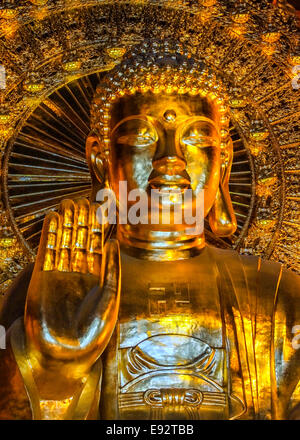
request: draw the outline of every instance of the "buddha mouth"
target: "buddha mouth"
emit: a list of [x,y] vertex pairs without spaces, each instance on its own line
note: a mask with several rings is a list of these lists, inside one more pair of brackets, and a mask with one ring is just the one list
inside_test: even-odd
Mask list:
[[151,189],[155,189],[161,191],[171,191],[178,190],[182,191],[187,189],[191,189],[190,180],[183,176],[179,175],[159,175],[150,179],[149,177],[149,185]]

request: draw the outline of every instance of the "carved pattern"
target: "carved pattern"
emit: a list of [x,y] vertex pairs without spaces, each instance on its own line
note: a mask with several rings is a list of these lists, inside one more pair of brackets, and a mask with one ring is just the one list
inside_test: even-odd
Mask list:
[[168,389],[151,389],[147,390],[144,394],[144,400],[148,405],[153,406],[160,406],[158,407],[167,406],[174,406],[183,405],[195,407],[200,405],[203,399],[203,394],[201,391],[194,389],[188,389],[188,390],[177,388],[170,388]]
[[172,284],[168,283],[162,283],[155,285],[153,284],[149,285],[148,295],[149,307],[149,312],[150,316],[166,315],[171,309],[173,313],[184,313],[190,311],[190,299],[189,284],[179,283],[181,284],[176,283]]
[[121,411],[136,410],[141,407],[149,407],[150,411],[150,419],[154,420],[156,419],[163,420],[168,411],[174,414],[176,412],[186,414],[186,419],[191,420],[201,419],[201,410],[207,408],[211,408],[225,411],[228,398],[226,394],[222,392],[208,392],[202,391],[192,388],[172,388],[170,389],[163,388],[159,389],[150,389],[145,392],[125,393],[119,395],[119,408]]

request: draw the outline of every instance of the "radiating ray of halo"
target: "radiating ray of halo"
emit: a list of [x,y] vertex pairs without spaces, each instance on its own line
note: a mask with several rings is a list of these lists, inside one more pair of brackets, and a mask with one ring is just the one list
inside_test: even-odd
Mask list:
[[[24,143],[24,141],[28,140],[27,147],[32,146],[39,146],[45,148],[47,152],[51,151],[55,152],[59,151],[58,155],[62,153],[63,157],[68,157],[85,162],[85,157],[82,151],[75,149],[71,147],[67,149],[56,141],[58,143],[51,143],[47,138],[47,142],[44,138],[38,137],[40,138],[34,137],[28,133],[22,131],[19,136],[16,140],[15,145],[21,144],[22,139]],[[76,151],[71,151],[74,149]]]
[[[29,127],[33,129],[41,134],[46,135],[44,136],[48,137],[53,140],[57,140],[58,139],[48,133],[47,131],[39,129],[37,126],[32,125],[32,123],[28,123],[24,126],[27,127]],[[78,148],[77,148],[71,144],[64,142],[60,139],[59,138],[59,142],[63,145],[68,148],[75,149],[78,151]],[[79,146],[79,150],[80,152],[80,148]]]
[[84,92],[80,84],[80,80],[77,85],[78,88],[80,92],[86,103],[88,108],[90,107],[90,101],[87,96]]
[[[62,107],[60,107],[60,111],[61,117],[63,117],[68,121],[75,127],[76,127],[78,131],[80,131],[83,136],[86,137],[88,133],[88,130],[82,130],[82,129],[79,125],[74,122],[68,113],[66,113]],[[48,98],[47,101],[52,104],[55,102],[52,99]],[[47,104],[43,103],[41,104],[41,108],[43,108],[43,104],[45,105]]]
[[216,243],[220,246],[219,247],[227,249],[231,248],[231,245],[224,240],[222,238],[218,237],[214,234],[207,228],[205,230],[205,237],[210,240],[210,242]]
[[240,175],[238,176],[247,175],[251,175],[251,171],[232,171],[231,174],[231,176],[233,176]]
[[249,163],[249,161],[248,160],[244,160],[242,161],[238,161],[234,163],[234,166],[245,165],[245,164],[248,165]]
[[58,119],[60,118],[54,116],[44,108],[41,106],[40,105],[40,109],[51,119],[57,124],[61,126],[70,133],[72,133],[77,139],[80,143],[81,146],[82,138],[78,135],[76,134],[76,130],[74,130],[74,128],[77,129],[77,128],[73,123],[73,132],[70,127],[69,127],[65,124],[62,123],[61,119]]
[[[36,157],[14,152],[11,155],[11,157],[13,157],[17,159],[22,159],[20,158],[26,159],[37,160],[40,162],[45,162],[49,164],[55,164],[59,165],[72,166],[72,169],[75,170],[79,170],[83,171],[85,169],[81,166],[70,164],[70,165],[65,163],[61,161],[56,161],[48,159],[42,158],[37,159]],[[13,161],[12,164],[14,164]]]
[[[28,202],[13,206],[13,210],[18,210],[22,208],[29,207],[40,204],[50,203],[55,200],[59,201],[57,203],[62,200],[62,196],[58,195],[60,196],[49,197],[45,199]],[[64,194],[64,198],[70,198],[70,197],[74,198],[75,196],[78,197],[87,193],[87,189],[82,189],[78,191],[73,191]]]
[[231,180],[229,183],[230,186],[244,186],[251,187],[251,183],[236,181],[235,182]]
[[[50,155],[54,157],[58,157],[64,160],[67,160],[71,162],[75,162],[79,167],[78,163],[82,167],[86,169],[86,162],[85,157],[73,157],[68,151],[68,157],[65,155],[60,154],[51,150],[49,144],[47,144],[48,149],[46,150],[41,149],[41,144],[39,148],[33,144],[29,141],[28,144],[21,142],[18,140],[16,140],[15,145],[20,147],[24,147],[28,150],[33,150],[40,153],[43,152],[48,155]],[[41,140],[40,143],[42,144]]]
[[69,110],[70,111],[71,111],[73,115],[75,115],[85,128],[86,128],[88,134],[89,130],[89,126],[86,123],[81,117],[80,115],[75,113],[72,106],[68,103],[62,95],[57,91],[56,92],[57,96],[66,104]]
[[245,155],[247,152],[247,150],[245,149],[241,149],[243,150],[237,150],[233,152],[234,157],[241,155]]
[[250,205],[248,204],[242,203],[237,201],[233,201],[232,203],[242,207],[249,208]]
[[[66,176],[64,175],[41,175],[35,174],[37,175],[21,174],[18,175],[14,174],[8,174],[8,178],[12,181],[17,182],[21,182],[24,184],[31,182],[39,182],[37,181],[46,182],[56,182],[54,181],[62,182],[66,182]],[[90,182],[90,176],[88,175],[84,175],[80,176],[76,176],[76,180],[72,180],[74,181],[74,183],[78,182],[78,179],[85,182]],[[69,179],[68,181],[73,181]]]
[[239,212],[235,212],[236,215],[240,217],[247,218],[247,215],[243,214]]
[[[10,197],[13,201],[22,198],[29,198],[27,197],[34,198],[35,196],[39,196],[49,194],[64,193],[62,194],[66,195],[66,189],[64,188],[60,188],[56,189],[50,189],[46,191],[32,192],[20,195],[21,194],[13,195]],[[80,189],[80,190],[84,189],[80,186],[76,186],[72,187],[72,193],[75,192]]]
[[29,164],[31,165],[19,164],[11,161],[10,166],[11,167],[15,169],[22,168],[28,168],[32,170],[56,171],[54,172],[60,171],[66,173],[66,175],[71,174],[75,176],[85,176],[86,174],[85,172],[81,171],[74,170],[69,170],[65,168],[57,168],[45,167],[37,165]]
[[89,115],[82,104],[77,98],[69,87],[70,86],[66,85],[66,88],[78,106],[84,114],[86,116],[87,120],[89,119]]
[[229,191],[232,196],[240,196],[245,197],[251,199],[251,194],[244,193],[234,192],[233,191]]
[[33,227],[39,224],[40,223],[42,223],[44,219],[42,218],[40,218],[35,221],[28,222],[28,224],[26,226],[22,227],[19,228],[22,233],[25,234],[27,230],[28,230]]
[[[82,144],[76,140],[76,136],[75,133],[72,133],[73,137],[70,137],[67,133],[68,130],[64,130],[67,131],[64,133],[60,130],[56,128],[48,122],[46,120],[42,120],[38,115],[33,115],[32,118],[37,120],[40,122],[42,121],[46,128],[52,130],[50,131],[58,134],[60,140],[65,139],[73,144],[77,145],[80,149],[82,148]],[[47,132],[48,134],[50,133],[48,132]]]

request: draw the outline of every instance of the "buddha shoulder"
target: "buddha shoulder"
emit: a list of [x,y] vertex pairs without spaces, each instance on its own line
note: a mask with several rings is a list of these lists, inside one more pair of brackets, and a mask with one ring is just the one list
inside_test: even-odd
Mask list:
[[291,270],[284,268],[280,263],[268,260],[264,260],[257,256],[251,256],[241,255],[234,251],[208,247],[212,259],[215,263],[222,285],[230,285],[234,290],[235,294],[239,297],[246,295],[259,302],[262,308],[266,307],[270,310],[281,309],[285,314],[291,313],[300,315],[300,276]]

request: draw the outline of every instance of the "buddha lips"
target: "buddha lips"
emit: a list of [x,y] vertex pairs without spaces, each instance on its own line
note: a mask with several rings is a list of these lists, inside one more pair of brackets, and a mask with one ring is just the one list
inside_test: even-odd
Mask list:
[[127,192],[127,181],[119,181],[119,194],[117,196],[112,189],[104,188],[98,191],[96,198],[97,202],[100,202],[100,206],[97,211],[97,221],[103,225],[109,224],[136,225],[140,224],[161,225],[171,229],[183,225],[188,235],[198,235],[202,234],[204,226],[204,192],[203,190],[194,195],[192,189],[169,188],[154,189],[152,188],[147,191],[140,189],[134,189]]

